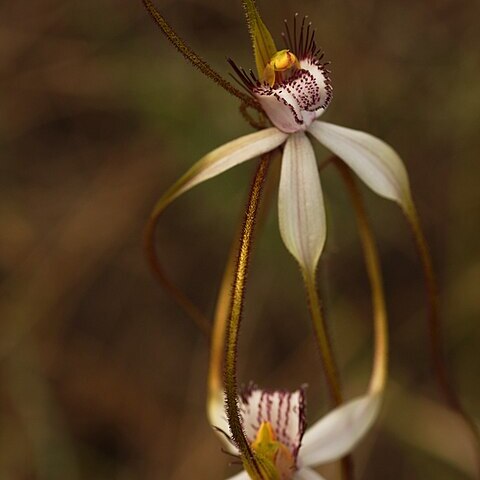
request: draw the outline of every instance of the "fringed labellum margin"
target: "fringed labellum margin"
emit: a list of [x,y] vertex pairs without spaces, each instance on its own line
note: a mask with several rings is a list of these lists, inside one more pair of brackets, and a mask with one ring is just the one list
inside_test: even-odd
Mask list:
[[300,30],[297,34],[297,16],[294,20],[293,37],[286,21],[286,31],[283,35],[287,48],[275,53],[267,64],[261,78],[257,78],[253,72],[248,72],[238,67],[232,60],[228,60],[246,89],[259,103],[269,118],[273,125],[283,132],[292,133],[302,130],[306,130],[326,109],[332,97],[332,88],[329,77],[328,63],[322,62],[323,54],[317,47],[315,40],[315,31],[311,28],[311,24],[306,25],[306,16],[302,21]]

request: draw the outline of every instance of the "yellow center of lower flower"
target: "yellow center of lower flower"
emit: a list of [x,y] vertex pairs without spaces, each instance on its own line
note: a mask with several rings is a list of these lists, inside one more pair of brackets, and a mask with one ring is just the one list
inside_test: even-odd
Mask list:
[[[293,478],[295,467],[295,460],[289,449],[282,443],[277,440],[272,425],[268,422],[262,422],[255,438],[251,446],[263,475],[270,480],[289,480]],[[255,476],[248,472],[252,479],[256,480]]]
[[290,69],[294,67],[300,68],[299,62],[296,56],[288,50],[277,51],[271,58],[267,64],[265,68],[263,78],[272,88],[275,83],[276,79],[276,72],[283,72]]

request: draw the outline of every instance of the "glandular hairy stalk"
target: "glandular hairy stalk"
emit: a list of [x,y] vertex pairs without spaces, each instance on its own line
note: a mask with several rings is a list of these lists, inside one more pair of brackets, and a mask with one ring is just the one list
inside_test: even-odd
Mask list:
[[428,323],[432,366],[438,385],[448,405],[462,418],[472,437],[474,443],[477,463],[477,478],[480,479],[480,434],[478,426],[465,410],[451,381],[445,358],[440,312],[438,288],[429,247],[423,231],[418,213],[412,201],[405,210],[405,214],[410,227],[423,270],[428,308]]
[[[242,211],[242,217],[240,222],[234,235],[234,239],[231,245],[217,297],[213,322],[212,335],[210,347],[210,353],[209,368],[207,384],[207,411],[211,404],[217,403],[219,398],[223,398],[223,364],[225,349],[226,328],[230,312],[231,294],[238,254],[238,250],[240,243],[240,239],[243,232],[244,215]],[[257,232],[265,221],[270,211],[273,195],[276,191],[276,187],[278,180],[278,168],[273,168],[279,166],[275,161],[275,152],[272,152],[272,156],[270,162],[269,172],[262,196],[262,200],[259,212],[257,216],[256,227]]]
[[239,332],[243,309],[246,283],[250,256],[252,249],[254,229],[260,203],[264,182],[268,171],[270,160],[270,153],[262,157],[251,188],[243,226],[235,270],[230,302],[228,320],[226,328],[224,380],[226,403],[226,412],[233,439],[240,452],[247,471],[252,473],[261,480],[266,480],[244,433],[240,416],[238,402],[237,367],[236,361],[237,357]]
[[145,7],[158,26],[170,42],[183,56],[187,60],[205,75],[216,83],[229,93],[233,95],[252,108],[262,112],[260,107],[253,97],[239,90],[217,72],[190,47],[176,32],[156,8],[151,0],[142,0]]

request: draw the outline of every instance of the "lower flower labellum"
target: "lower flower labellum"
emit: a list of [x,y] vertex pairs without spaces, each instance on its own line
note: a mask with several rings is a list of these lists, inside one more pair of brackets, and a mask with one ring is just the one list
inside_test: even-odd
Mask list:
[[[345,403],[330,412],[306,430],[305,409],[305,392],[303,388],[293,392],[279,391],[272,392],[250,387],[239,397],[240,416],[245,435],[257,462],[258,467],[264,478],[271,480],[326,480],[312,469],[319,465],[337,460],[351,452],[369,430],[377,418],[382,398],[382,392],[372,392]],[[210,405],[209,413],[210,421],[217,429],[229,427],[220,397]],[[248,471],[248,465],[246,469],[228,480],[258,480],[258,474]],[[232,454],[238,453],[226,430],[221,437]]]
[[269,474],[272,480],[289,480],[293,478],[297,467],[297,456],[306,425],[305,420],[305,397],[303,389],[293,392],[279,391],[269,392],[254,388],[248,388],[240,398],[240,408],[244,430],[253,452],[261,469]]

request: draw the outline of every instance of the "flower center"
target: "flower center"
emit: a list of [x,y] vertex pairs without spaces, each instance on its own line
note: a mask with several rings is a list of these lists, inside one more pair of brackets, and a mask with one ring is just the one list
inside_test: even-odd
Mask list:
[[284,49],[275,53],[267,64],[265,68],[263,76],[263,80],[266,81],[272,88],[276,82],[280,82],[283,80],[281,73],[288,70],[292,68],[300,69],[300,64],[296,56],[288,49]]
[[288,447],[282,443],[278,441],[276,435],[270,422],[264,421],[259,428],[255,440],[252,442],[251,447],[257,458],[262,470],[268,472],[270,480],[292,480],[295,469],[295,459]]

